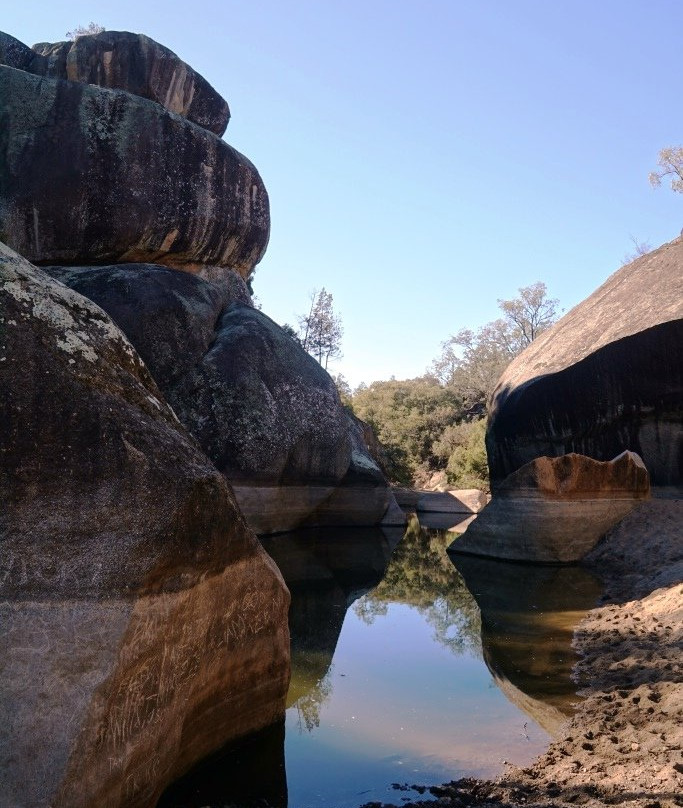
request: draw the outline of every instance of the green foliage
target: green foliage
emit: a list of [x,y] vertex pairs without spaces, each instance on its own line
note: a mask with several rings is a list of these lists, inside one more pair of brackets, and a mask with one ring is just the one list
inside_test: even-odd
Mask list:
[[478,488],[484,490],[488,490],[490,486],[485,442],[486,420],[482,418],[476,421],[463,423],[454,428],[452,432],[444,435],[443,441],[451,444],[451,450],[448,457],[447,466],[447,479],[449,484],[457,488]]
[[431,375],[411,380],[378,381],[368,386],[362,385],[355,391],[351,403],[355,414],[372,427],[387,456],[389,475],[393,481],[410,485],[440,470],[446,470],[449,485],[488,489],[488,471],[484,441],[486,404],[498,380],[510,361],[556,320],[558,300],[548,298],[545,284],[538,282],[519,289],[519,297],[498,301],[503,316],[474,331],[463,329],[444,342],[441,357],[434,362]]
[[295,701],[293,706],[296,708],[299,733],[302,734],[304,729],[309,733],[320,725],[320,711],[325,702],[329,699],[333,688],[331,679],[332,669],[330,668],[322,679],[321,679],[307,692]]
[[352,398],[353,394],[351,387],[349,383],[342,373],[336,375],[332,375],[332,378],[338,390],[342,404],[353,412]]
[[434,377],[423,377],[418,379],[399,381],[395,380],[375,382],[369,386],[358,387],[353,397],[352,403],[355,414],[370,425],[384,448],[388,459],[388,471],[394,481],[410,485],[417,471],[440,468],[432,447],[440,438],[447,427],[456,423],[462,418],[462,398],[452,389],[443,387]]

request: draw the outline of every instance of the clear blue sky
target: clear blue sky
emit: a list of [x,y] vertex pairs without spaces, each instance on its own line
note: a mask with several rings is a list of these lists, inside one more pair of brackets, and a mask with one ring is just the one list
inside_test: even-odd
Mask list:
[[441,341],[462,327],[476,328],[498,315],[496,299],[514,297],[518,288],[541,279],[568,310],[614,272],[631,248],[630,235],[656,246],[677,236],[683,225],[683,196],[649,187],[647,177],[662,146],[683,144],[680,98],[683,4],[678,0],[515,0],[248,0],[73,2],[4,1],[3,29],[26,43],[63,40],[66,30],[93,20],[109,29],[142,32],[162,42],[198,70],[229,100],[233,117],[224,138],[256,163],[270,193],[272,226],[270,246],[256,273],[255,290],[265,311],[277,321],[294,323],[314,287],[330,290],[344,323],[344,358],[334,367],[352,382],[419,376],[439,353]]

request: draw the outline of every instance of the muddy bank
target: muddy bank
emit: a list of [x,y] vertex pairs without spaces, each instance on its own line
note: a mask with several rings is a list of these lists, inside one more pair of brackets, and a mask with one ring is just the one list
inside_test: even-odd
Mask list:
[[589,612],[576,631],[574,644],[581,657],[574,673],[584,698],[563,734],[532,766],[523,769],[510,766],[504,775],[496,781],[459,780],[443,786],[424,789],[425,801],[405,802],[397,790],[396,803],[408,808],[419,806],[523,806],[529,807],[581,805],[591,807],[618,804],[632,808],[670,808],[683,805],[683,499],[652,499],[625,518],[592,553],[587,564],[602,576],[606,586],[599,606]]

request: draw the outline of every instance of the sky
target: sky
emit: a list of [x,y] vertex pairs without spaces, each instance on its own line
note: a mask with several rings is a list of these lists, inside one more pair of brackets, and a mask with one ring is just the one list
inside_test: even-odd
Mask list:
[[499,315],[497,300],[515,297],[519,288],[542,280],[567,311],[597,288],[633,250],[632,238],[655,247],[678,236],[683,225],[683,196],[647,183],[661,147],[683,144],[680,101],[683,4],[678,0],[353,0],[236,0],[72,2],[0,0],[4,30],[27,44],[65,39],[65,32],[93,20],[108,29],[145,33],[173,50],[200,73],[228,100],[233,117],[223,138],[255,163],[270,194],[271,238],[253,285],[263,311],[279,323],[292,323],[306,311],[312,291],[326,288],[344,325],[343,358],[330,367],[355,385],[392,377],[411,378],[424,374],[448,337],[463,328],[476,329]]

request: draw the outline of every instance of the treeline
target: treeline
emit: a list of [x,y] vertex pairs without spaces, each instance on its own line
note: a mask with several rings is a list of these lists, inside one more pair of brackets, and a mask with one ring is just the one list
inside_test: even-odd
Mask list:
[[539,282],[519,290],[519,296],[511,300],[497,300],[502,316],[476,331],[461,330],[442,344],[442,352],[425,375],[416,379],[380,381],[360,386],[352,393],[341,377],[337,379],[343,401],[359,417],[372,427],[385,452],[384,463],[386,472],[394,482],[421,487],[426,485],[436,472],[444,472],[448,486],[488,488],[488,471],[484,441],[487,405],[496,383],[508,363],[557,319],[558,300],[548,298],[545,284]]

